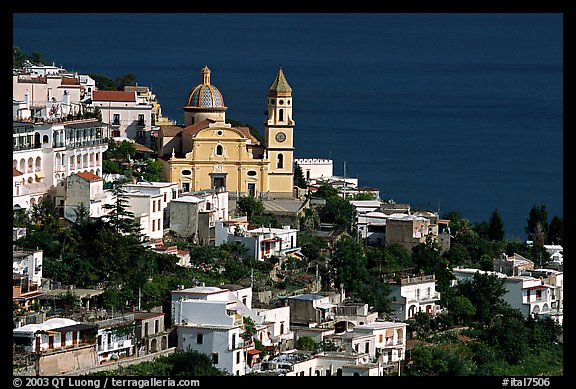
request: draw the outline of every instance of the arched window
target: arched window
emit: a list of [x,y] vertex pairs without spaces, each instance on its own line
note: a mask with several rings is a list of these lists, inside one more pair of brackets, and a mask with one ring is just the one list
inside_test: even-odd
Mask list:
[[285,110],[281,109],[279,111],[279,121],[284,121],[284,111]]
[[216,155],[221,156],[223,155],[223,146],[221,145],[217,145],[216,148]]
[[277,168],[279,169],[283,169],[284,161],[283,154],[278,154]]

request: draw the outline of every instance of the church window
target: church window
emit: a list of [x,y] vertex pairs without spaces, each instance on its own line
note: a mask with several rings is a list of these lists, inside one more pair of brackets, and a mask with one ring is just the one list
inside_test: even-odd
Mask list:
[[281,109],[279,111],[279,121],[283,121],[284,119],[284,111],[285,110]]
[[282,105],[284,104],[284,100],[279,100],[279,104]]
[[216,155],[221,156],[223,155],[223,149],[222,145],[217,145],[216,148]]
[[223,133],[222,131],[217,131],[217,135],[221,136]]
[[256,176],[257,174],[257,172],[253,170],[249,170],[248,172],[247,170],[247,175],[250,176]]
[[277,168],[280,169],[282,169],[284,164],[284,159],[283,154],[278,154]]
[[181,173],[183,175],[191,175],[191,170],[187,169],[183,169]]

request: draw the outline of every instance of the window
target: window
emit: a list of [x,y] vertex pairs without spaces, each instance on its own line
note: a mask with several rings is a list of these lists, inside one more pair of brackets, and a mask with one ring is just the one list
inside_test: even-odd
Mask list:
[[144,336],[148,336],[149,330],[149,324],[150,323],[146,322],[144,324]]
[[219,357],[218,353],[212,353],[212,363],[214,364],[218,364],[218,358],[219,360],[218,356]]
[[113,114],[113,118],[112,125],[120,125],[120,114]]
[[201,333],[197,334],[197,336],[196,343],[199,344],[203,344],[203,334],[199,334]]
[[277,168],[279,169],[283,169],[284,161],[284,159],[283,154],[278,154]]
[[142,126],[144,126],[145,125],[144,114],[139,114],[138,117],[137,125]]
[[217,145],[216,148],[216,155],[218,156],[222,156],[223,154],[223,146],[221,145]]
[[159,320],[155,320],[155,333],[159,333]]
[[236,354],[236,363],[240,363],[240,359],[241,353],[239,350]]
[[236,347],[236,334],[232,334],[232,342],[231,340],[232,345],[232,349],[235,349]]
[[279,111],[279,121],[284,121],[284,111],[285,110],[281,109]]

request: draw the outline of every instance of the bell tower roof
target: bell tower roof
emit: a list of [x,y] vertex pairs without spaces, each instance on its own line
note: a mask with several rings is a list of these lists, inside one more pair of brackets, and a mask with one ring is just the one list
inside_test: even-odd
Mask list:
[[271,85],[268,92],[268,97],[290,97],[292,93],[292,89],[289,85],[287,81],[281,68],[280,68],[275,79]]

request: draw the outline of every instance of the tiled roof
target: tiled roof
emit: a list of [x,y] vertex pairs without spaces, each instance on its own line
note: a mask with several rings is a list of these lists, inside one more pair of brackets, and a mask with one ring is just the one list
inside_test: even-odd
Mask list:
[[77,173],[78,176],[88,181],[94,181],[101,180],[101,177],[89,172],[80,172],[82,173]]
[[79,85],[79,81],[75,78],[69,77],[62,77],[61,80],[61,85]]
[[92,101],[108,101],[129,102],[136,102],[136,92],[118,91],[94,91],[92,97]]
[[183,129],[183,127],[182,126],[172,125],[162,125],[159,130],[160,134],[165,137],[174,137],[180,133]]

